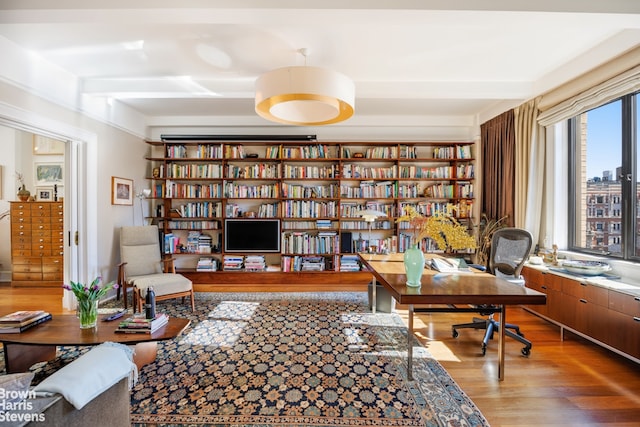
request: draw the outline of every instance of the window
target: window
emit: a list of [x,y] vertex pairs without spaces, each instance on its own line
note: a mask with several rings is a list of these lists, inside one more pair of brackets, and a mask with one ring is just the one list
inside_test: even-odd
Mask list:
[[640,260],[640,193],[639,178],[640,150],[638,139],[640,120],[640,91],[600,106],[569,119],[570,139],[571,145],[569,158],[570,186],[569,242],[572,250],[601,254],[626,259]]

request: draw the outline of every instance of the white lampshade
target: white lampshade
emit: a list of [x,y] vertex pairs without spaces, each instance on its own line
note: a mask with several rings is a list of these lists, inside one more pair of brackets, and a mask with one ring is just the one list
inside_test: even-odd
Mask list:
[[358,215],[368,222],[372,222],[374,221],[379,217],[387,217],[386,213],[370,209],[366,210],[357,212]]
[[322,68],[306,66],[292,66],[274,70],[259,77],[256,82],[255,109],[258,115],[268,120],[285,124],[310,126],[315,125],[325,125],[343,121],[351,117],[354,113],[355,87],[353,81],[343,74]]

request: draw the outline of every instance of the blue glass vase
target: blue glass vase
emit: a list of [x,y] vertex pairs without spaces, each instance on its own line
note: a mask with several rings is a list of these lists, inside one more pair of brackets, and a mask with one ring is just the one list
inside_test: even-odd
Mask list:
[[421,278],[424,272],[425,260],[424,253],[414,244],[413,246],[405,251],[404,256],[404,264],[407,280],[406,285],[412,287],[421,287]]

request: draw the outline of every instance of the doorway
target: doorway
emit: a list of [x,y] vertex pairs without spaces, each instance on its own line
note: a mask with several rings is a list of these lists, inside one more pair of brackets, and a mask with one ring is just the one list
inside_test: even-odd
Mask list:
[[[94,209],[86,208],[95,204],[96,163],[96,136],[91,133],[21,110],[13,109],[5,104],[0,109],[0,126],[15,130],[64,142],[64,152],[62,156],[64,168],[64,215],[65,221],[64,282],[80,281],[96,263],[97,255],[96,245],[97,237],[97,216]],[[13,173],[9,174],[8,169],[15,171],[15,165],[7,165],[2,177],[9,182],[3,185],[5,189],[14,188]],[[74,309],[75,301],[72,293],[66,291],[63,300],[63,309]],[[15,195],[2,193],[2,200],[15,200]]]

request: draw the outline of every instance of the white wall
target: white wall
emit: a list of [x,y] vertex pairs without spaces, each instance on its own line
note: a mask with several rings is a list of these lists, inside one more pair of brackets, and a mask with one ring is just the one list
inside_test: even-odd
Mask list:
[[[139,203],[132,206],[111,205],[111,177],[116,176],[134,180],[134,186],[139,187],[148,185],[145,179],[148,162],[144,158],[148,148],[142,139],[37,97],[12,85],[0,82],[0,119],[6,126],[31,129],[35,127],[35,132],[46,135],[74,136],[70,139],[83,139],[86,135],[86,145],[96,145],[90,148],[87,166],[88,181],[90,196],[88,200],[95,199],[94,203],[80,207],[91,225],[89,231],[90,240],[87,244],[86,253],[90,254],[85,274],[80,280],[91,280],[96,275],[101,274],[105,280],[115,280],[117,272],[116,266],[119,260],[118,243],[115,239],[115,231],[119,226],[128,225],[139,224]],[[3,167],[3,197],[11,197],[15,201],[15,191],[12,177],[16,167],[10,156],[7,161],[3,151],[2,159]],[[10,129],[1,131],[10,133]]]

